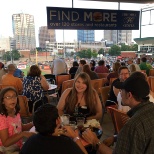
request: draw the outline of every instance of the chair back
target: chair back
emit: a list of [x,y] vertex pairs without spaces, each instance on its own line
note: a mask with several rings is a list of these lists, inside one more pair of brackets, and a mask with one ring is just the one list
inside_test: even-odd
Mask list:
[[101,99],[102,103],[102,107],[103,105],[105,108],[105,104],[108,99],[109,95],[109,92],[111,88],[110,86],[107,86],[99,88],[100,93],[101,95],[101,97],[102,101]]
[[115,130],[116,128],[115,132],[117,133],[121,132],[120,131],[129,119],[130,119],[126,113],[121,111],[117,109],[112,107],[108,107],[109,112],[110,111],[112,117],[113,115],[113,120],[112,118],[113,122],[114,126],[115,124]]
[[47,80],[51,82],[51,84],[56,84],[56,80],[55,82],[56,78],[55,80],[55,75],[51,74],[45,74],[44,76],[46,79]]
[[151,91],[154,92],[154,76],[149,76],[148,79],[148,81],[150,88]]
[[18,97],[20,109],[19,113],[20,113],[21,118],[31,118],[32,114],[29,112],[28,101],[27,97],[22,95],[18,95]]
[[66,75],[58,75],[56,76],[56,80],[57,88],[59,89],[63,82],[67,80],[70,80],[70,74]]
[[74,79],[70,80],[68,80],[63,82],[62,85],[62,89],[61,93],[62,93],[68,88],[69,88],[73,87]]
[[110,74],[108,73],[97,73],[99,79],[104,78],[108,78],[106,77]]
[[91,84],[94,89],[96,90],[99,95],[100,95],[99,87],[100,88],[104,86],[104,80],[102,79],[94,79],[96,80],[91,80]]
[[149,76],[154,76],[154,69],[150,69],[149,74]]
[[118,78],[110,78],[110,86],[113,82],[113,81],[117,79]]

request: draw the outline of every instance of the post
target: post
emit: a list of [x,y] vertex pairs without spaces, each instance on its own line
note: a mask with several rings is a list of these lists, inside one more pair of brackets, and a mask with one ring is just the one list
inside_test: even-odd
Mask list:
[[140,11],[140,39],[142,35],[141,36],[142,24],[142,8]]
[[38,63],[37,59],[38,61],[37,56],[38,52],[36,48],[36,66]]
[[64,32],[64,28],[63,31],[63,56],[65,60],[65,43]]
[[[119,35],[118,37],[119,31],[117,29],[117,45],[118,43]],[[118,10],[120,10],[120,2],[118,2]]]

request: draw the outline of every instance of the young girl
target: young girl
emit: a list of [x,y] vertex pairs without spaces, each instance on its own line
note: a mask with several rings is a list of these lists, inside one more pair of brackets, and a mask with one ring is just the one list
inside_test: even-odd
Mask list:
[[34,134],[35,133],[28,132],[28,131],[33,125],[34,124],[30,123],[23,125],[21,122],[19,111],[20,110],[19,105],[17,91],[12,87],[8,87],[3,89],[2,89],[0,93],[0,152],[4,152],[6,154],[17,154],[22,146],[22,138],[25,137],[27,138]]

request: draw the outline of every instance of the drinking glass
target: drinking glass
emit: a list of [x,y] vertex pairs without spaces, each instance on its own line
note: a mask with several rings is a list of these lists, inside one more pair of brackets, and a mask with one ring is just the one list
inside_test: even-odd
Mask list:
[[85,119],[84,117],[78,117],[76,118],[77,124],[77,126],[80,131],[82,131],[83,127],[84,127],[84,123]]
[[72,129],[75,130],[76,128],[76,122],[74,121],[70,121],[69,123],[69,127],[70,125]]
[[62,125],[69,125],[69,123],[70,115],[68,114],[64,114],[60,117],[61,119]]

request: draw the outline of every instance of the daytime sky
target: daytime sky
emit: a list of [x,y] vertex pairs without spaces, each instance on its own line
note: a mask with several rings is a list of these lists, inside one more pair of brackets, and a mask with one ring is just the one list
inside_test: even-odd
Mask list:
[[[38,42],[38,35],[39,27],[48,25],[47,24],[46,6],[53,7],[67,7],[72,8],[72,0],[5,0],[0,6],[0,22],[1,20],[0,29],[0,36],[12,36],[12,16],[13,14],[22,13],[27,13],[33,15],[34,15],[35,25],[36,44],[39,45]],[[100,9],[113,9],[117,10],[118,8],[118,3],[101,2],[87,1],[78,0],[74,0],[73,3],[73,7],[75,8],[79,8]],[[121,3],[120,5],[120,9],[123,10],[139,10],[146,5],[141,4]],[[64,30],[64,40],[67,41],[72,41],[77,39],[77,34],[76,30]],[[142,37],[154,37],[154,33],[153,28],[154,30],[154,25],[150,26],[143,26],[142,29]],[[95,41],[100,41],[103,37],[103,30],[96,30],[95,33]],[[59,41],[63,41],[63,30],[56,30],[56,40]],[[150,16],[146,14],[144,14],[142,20],[145,24],[149,22],[149,18]],[[133,38],[138,38],[139,36],[139,30],[133,30],[132,35]]]

